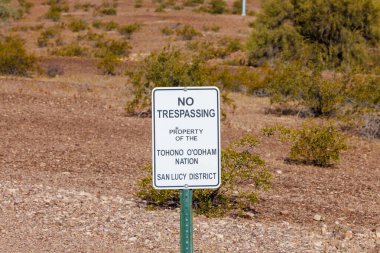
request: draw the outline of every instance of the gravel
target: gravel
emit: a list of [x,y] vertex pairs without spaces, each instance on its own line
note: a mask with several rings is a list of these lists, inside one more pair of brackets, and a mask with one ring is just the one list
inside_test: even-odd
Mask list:
[[[179,246],[179,210],[167,210],[147,211],[144,207],[144,203],[136,199],[117,196],[95,195],[85,191],[79,191],[68,189],[58,189],[48,186],[27,184],[15,181],[0,181],[0,252],[178,252]],[[211,219],[198,215],[194,220],[194,238],[195,252],[348,252],[368,252],[375,253],[380,252],[380,241],[379,230],[351,228],[342,224],[338,220],[334,225],[321,224],[320,228],[311,228],[285,222],[271,222],[261,223],[251,219],[235,219],[231,218]]]

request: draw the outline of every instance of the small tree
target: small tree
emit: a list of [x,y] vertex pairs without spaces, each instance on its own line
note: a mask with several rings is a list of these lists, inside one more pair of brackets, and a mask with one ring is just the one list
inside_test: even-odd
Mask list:
[[10,0],[0,0],[0,21],[4,21],[11,18],[19,18],[21,13],[18,9],[15,8],[10,5]]
[[36,59],[33,55],[29,55],[26,51],[24,47],[24,42],[19,38],[10,37],[6,37],[6,38],[0,41],[0,74],[17,75],[27,75],[31,70],[35,69]]
[[[222,180],[221,187],[217,189],[198,189],[194,191],[193,202],[194,209],[197,214],[202,214],[213,217],[218,216],[223,216],[230,213],[235,215],[244,216],[246,212],[252,211],[252,204],[259,202],[259,191],[271,189],[271,174],[265,164],[265,162],[258,154],[253,154],[251,149],[259,144],[256,137],[251,135],[247,135],[236,141],[230,144],[227,148],[222,151]],[[150,174],[144,178],[140,179],[138,196],[146,200],[151,207],[179,207],[179,191],[173,190],[157,190],[152,187],[151,165],[150,164],[144,169]]]
[[[380,3],[375,0],[363,0],[359,1],[353,0],[269,0],[264,3],[262,11],[254,24],[254,28],[248,45],[249,49],[249,64],[254,65],[260,65],[266,60],[280,57],[286,60],[291,60],[295,58],[307,57],[315,63],[323,63],[330,67],[365,63],[369,59],[368,48],[374,45],[380,41]],[[300,46],[305,47],[303,51]]]
[[189,61],[180,51],[171,49],[165,49],[165,50],[153,53],[148,57],[146,58],[140,71],[132,73],[130,75],[134,90],[134,97],[127,105],[127,113],[134,114],[144,112],[150,112],[150,93],[153,88],[158,87],[165,87],[172,86],[176,87],[193,86],[204,86],[211,85],[210,81],[208,77],[209,72],[202,62],[196,59]]

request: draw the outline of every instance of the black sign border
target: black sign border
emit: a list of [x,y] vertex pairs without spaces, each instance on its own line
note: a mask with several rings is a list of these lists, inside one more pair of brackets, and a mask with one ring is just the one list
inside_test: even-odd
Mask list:
[[[205,88],[197,87],[180,87],[176,88],[168,87],[156,87],[152,92],[152,131],[153,135],[152,142],[153,164],[152,168],[153,172],[153,185],[155,189],[203,189],[201,188],[210,189],[215,189],[219,188],[221,184],[220,179],[221,181],[221,166],[220,133],[220,90],[216,87],[203,87]],[[182,185],[174,186],[157,186],[156,183],[156,141],[155,136],[156,138],[155,119],[155,95],[156,91],[177,91],[182,89],[182,91],[189,90],[211,90],[216,91],[217,95],[217,123],[218,157],[218,183],[215,185],[189,185],[186,187]]]

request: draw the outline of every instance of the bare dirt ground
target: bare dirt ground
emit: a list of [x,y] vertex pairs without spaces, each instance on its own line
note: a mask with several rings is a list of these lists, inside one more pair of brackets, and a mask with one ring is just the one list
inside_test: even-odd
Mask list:
[[[126,117],[123,108],[125,88],[123,78],[100,77],[90,85],[79,77],[32,80],[16,78],[1,78],[0,83],[0,158],[0,208],[0,252],[121,252],[176,252],[178,248],[178,210],[146,211],[143,204],[135,195],[136,179],[143,176],[142,167],[150,159],[151,145],[150,137],[151,125],[150,119]],[[288,164],[284,162],[287,148],[270,139],[263,139],[257,151],[263,155],[274,175],[273,189],[263,195],[261,202],[257,206],[257,215],[251,219],[209,219],[202,217],[195,217],[195,245],[199,252],[379,252],[379,221],[380,199],[379,142],[355,138],[351,139],[350,148],[343,156],[340,164],[334,168],[321,168]],[[229,115],[229,123],[222,126],[223,144],[250,130],[257,134],[262,126],[278,123],[293,125],[300,124],[301,120],[291,116],[281,117],[265,114],[265,108],[269,106],[268,101],[236,94],[238,109],[235,114]],[[314,219],[316,214],[321,215],[320,221]],[[79,83],[71,82],[70,78],[82,81]]]
[[[37,34],[22,34],[30,43],[29,49],[44,55],[41,65],[60,64],[64,70],[64,75],[53,78],[38,76],[30,78],[0,77],[0,252],[179,252],[179,210],[146,211],[144,203],[135,196],[137,179],[145,175],[141,169],[151,158],[151,119],[127,117],[123,107],[131,91],[124,76],[107,77],[98,74],[95,61],[91,59],[50,57],[35,46]],[[352,136],[349,142],[350,148],[344,152],[338,165],[332,168],[320,168],[311,166],[290,164],[285,161],[289,147],[271,138],[261,137],[261,143],[256,151],[262,155],[274,176],[272,190],[263,194],[254,217],[244,219],[224,218],[212,220],[198,215],[194,221],[194,241],[196,252],[363,252],[376,253],[380,251],[380,142]],[[217,16],[184,10],[161,13],[153,12],[153,6],[134,10],[132,1],[120,3],[121,11],[116,18],[121,22],[143,22],[143,28],[132,37],[132,55],[146,54],[167,44],[160,30],[165,24],[189,23],[200,29],[206,24],[221,26],[220,33],[203,32],[204,36],[217,37],[229,36],[245,38],[249,34],[248,23],[253,17],[244,18],[234,15]],[[289,126],[299,126],[304,120],[293,116],[277,116],[265,113],[270,104],[268,99],[233,94],[238,106],[236,112],[228,114],[228,121],[222,125],[222,135],[223,145],[247,132],[252,132],[259,135],[262,127],[279,123]],[[48,9],[36,1],[31,16],[22,22],[33,24]],[[88,15],[82,13],[70,15]],[[182,41],[173,41],[180,45]]]

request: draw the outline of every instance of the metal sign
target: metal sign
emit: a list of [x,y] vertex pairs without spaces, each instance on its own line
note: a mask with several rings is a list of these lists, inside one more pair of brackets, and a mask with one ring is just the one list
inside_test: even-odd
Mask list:
[[221,181],[220,162],[220,93],[217,87],[171,87],[169,88],[155,88],[152,93],[152,130],[153,186],[157,189],[183,189],[206,188],[219,188]]

